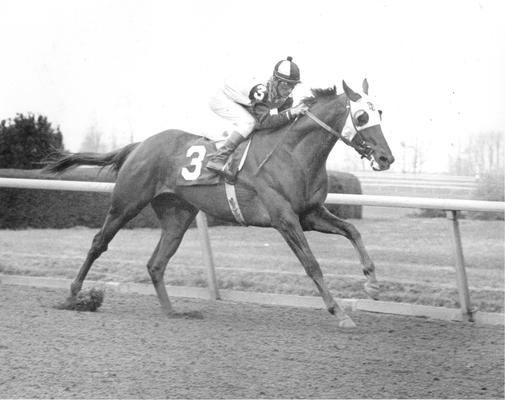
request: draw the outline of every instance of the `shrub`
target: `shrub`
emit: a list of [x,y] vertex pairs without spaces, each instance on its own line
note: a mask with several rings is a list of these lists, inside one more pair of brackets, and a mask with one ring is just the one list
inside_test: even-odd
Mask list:
[[478,200],[499,201],[505,201],[504,184],[504,170],[499,170],[486,173],[479,176],[477,183],[477,187],[474,194],[473,198]]
[[[333,171],[328,171],[328,192],[331,193],[354,194],[362,194],[361,184],[358,178],[354,175],[349,173]],[[351,218],[358,219],[362,219],[362,205],[331,204],[326,205],[326,207],[330,212],[339,217],[346,219]]]
[[[446,217],[446,211],[444,210],[432,209],[421,209],[411,214],[410,215],[414,217],[423,218],[442,218]],[[459,215],[460,218],[463,215]]]
[[46,117],[42,116],[35,117],[32,113],[27,116],[19,114],[12,120],[2,120],[0,123],[0,168],[18,168],[29,169],[40,168],[40,163],[57,149],[63,149],[62,135],[58,128],[54,129],[48,121]]
[[[500,170],[486,173],[481,175],[477,181],[476,189],[472,195],[472,199],[476,200],[493,201],[499,201],[503,202],[505,197],[504,178],[504,171]],[[495,213],[491,212],[464,212],[459,214],[459,218],[465,218],[483,220],[504,220],[504,213],[499,212]],[[446,211],[442,210],[422,209],[411,215],[415,217],[426,218],[437,218],[446,216]]]
[[[110,193],[101,193],[32,189],[0,188],[0,229],[45,228],[67,228],[77,226],[84,226],[92,228],[102,227],[110,202]],[[92,181],[111,182],[115,181],[115,176],[106,169],[99,173],[99,168],[79,168],[60,175],[58,179],[78,181]],[[140,227],[159,227],[158,221],[151,207],[147,207],[141,213],[126,225],[127,228]],[[54,176],[43,174],[38,170],[26,170],[0,169],[0,176],[11,178],[38,179],[56,179]]]
[[[504,170],[496,170],[480,175],[478,179],[476,189],[473,195],[473,199],[477,200],[498,201],[503,202],[505,199]],[[489,220],[504,220],[504,213],[480,212],[468,212],[468,217],[472,219]]]

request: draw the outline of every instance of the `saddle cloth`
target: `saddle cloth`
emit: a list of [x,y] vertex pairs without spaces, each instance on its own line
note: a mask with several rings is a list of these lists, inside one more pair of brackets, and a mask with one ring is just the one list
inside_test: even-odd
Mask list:
[[[206,168],[207,157],[217,151],[216,142],[203,137],[189,143],[182,150],[183,155],[181,165],[177,177],[176,184],[182,186],[213,185],[218,184],[222,179],[220,176]],[[228,162],[232,171],[237,175],[243,164],[243,160],[249,148],[250,139],[239,145],[230,158]]]

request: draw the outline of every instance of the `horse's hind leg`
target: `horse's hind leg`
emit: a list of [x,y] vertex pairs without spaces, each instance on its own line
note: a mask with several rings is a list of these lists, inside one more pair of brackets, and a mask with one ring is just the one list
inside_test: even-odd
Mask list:
[[85,260],[71,286],[71,295],[73,299],[81,289],[84,281],[93,263],[102,253],[106,251],[110,242],[118,231],[130,220],[137,215],[140,211],[148,202],[148,200],[138,199],[135,203],[125,204],[120,201],[113,201],[105,219],[103,226],[93,239],[92,244]]
[[366,276],[367,280],[364,286],[368,295],[374,299],[378,299],[379,287],[375,273],[375,265],[369,256],[358,231],[353,225],[333,215],[323,206],[320,207],[305,215],[301,219],[302,227],[306,230],[315,230],[324,233],[338,234],[344,236],[349,239],[359,255],[363,270],[364,275]]
[[194,219],[199,210],[184,201],[171,195],[163,195],[152,200],[151,204],[161,224],[162,232],[160,240],[147,265],[147,268],[157,294],[157,296],[163,311],[167,316],[171,316],[175,315],[170,302],[166,289],[164,281],[164,274],[166,266],[171,258],[178,248],[183,238],[184,234]]

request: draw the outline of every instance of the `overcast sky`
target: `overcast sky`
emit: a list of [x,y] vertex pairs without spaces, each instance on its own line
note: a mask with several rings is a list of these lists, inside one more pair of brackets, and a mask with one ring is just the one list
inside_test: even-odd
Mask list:
[[222,0],[196,1],[111,0],[59,1],[0,0],[0,119],[13,118],[16,114],[29,112],[46,115],[52,123],[60,127],[67,148],[76,152],[90,127],[103,131],[105,138],[115,137],[119,143],[143,139],[167,128],[181,128],[200,133],[215,128],[207,105],[208,97],[228,73],[250,73],[269,76],[275,63],[290,54],[300,67],[303,83],[296,90],[296,97],[304,96],[311,87],[341,86],[342,78],[357,89],[365,76],[369,79],[371,91],[384,111],[383,129],[395,153],[399,151],[401,142],[421,141],[432,157],[427,167],[443,169],[445,156],[465,137],[483,131],[505,131],[505,2],[464,0],[377,1],[322,1]]

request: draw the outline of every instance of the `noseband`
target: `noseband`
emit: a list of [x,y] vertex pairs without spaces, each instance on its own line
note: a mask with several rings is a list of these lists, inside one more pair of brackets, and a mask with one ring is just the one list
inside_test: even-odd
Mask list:
[[[357,128],[354,119],[351,114],[351,120],[353,125],[356,132],[355,136],[351,141],[346,138],[341,134],[321,120],[312,113],[310,111],[306,111],[305,114],[306,115],[323,128],[334,136],[343,141],[347,145],[353,148],[360,154],[361,158],[365,158],[372,162],[372,168],[373,166],[373,161],[372,157],[373,149],[364,139],[360,132]],[[346,106],[347,111],[346,120],[349,116],[350,110],[350,101],[348,98]]]

